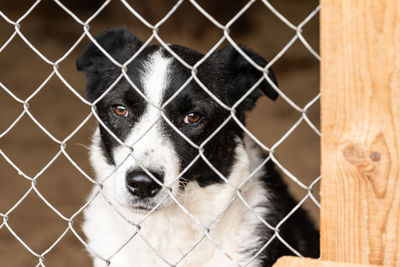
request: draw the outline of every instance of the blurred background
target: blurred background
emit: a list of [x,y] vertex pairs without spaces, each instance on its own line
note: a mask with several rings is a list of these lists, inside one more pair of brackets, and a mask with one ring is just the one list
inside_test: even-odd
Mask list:
[[[12,210],[8,216],[8,225],[34,252],[41,254],[52,246],[43,263],[47,266],[90,266],[90,260],[84,247],[70,230],[53,248],[52,245],[67,228],[69,224],[52,211],[34,191],[29,192],[22,202],[18,202],[31,187],[31,182],[22,176],[0,155],[0,215]],[[53,1],[41,1],[21,23],[21,31],[36,49],[52,61],[58,60],[70,49],[83,33],[83,27]],[[29,102],[29,111],[50,133],[60,140],[66,139],[91,111],[54,75]],[[296,34],[260,1],[256,1],[231,27],[230,36],[237,42],[254,50],[268,60],[273,59]],[[60,146],[49,137],[25,114],[20,121],[5,135],[0,138],[0,150],[29,177],[35,177],[60,150]],[[42,60],[18,35],[0,52],[0,82],[22,100],[34,93],[52,72],[54,68]],[[84,204],[92,184],[61,154],[39,177],[35,188],[65,217],[70,217]],[[319,93],[319,62],[298,39],[273,66],[280,88],[298,106],[303,107]],[[224,34],[186,0],[160,28],[159,34],[166,43],[176,43],[206,53]],[[303,121],[299,126],[276,150],[277,157],[283,166],[307,186],[319,176],[319,136]],[[302,115],[281,98],[274,103],[267,98],[260,98],[256,107],[248,116],[248,129],[267,146],[275,144],[295,123]],[[146,41],[151,35],[151,30],[143,24],[119,1],[112,2],[94,18],[90,25],[90,33],[95,35],[114,26],[125,25],[141,39]],[[38,260],[10,232],[0,219],[0,266],[37,266]],[[89,175],[94,176],[89,164],[87,147],[97,122],[92,118],[68,141],[66,150],[73,160]],[[269,0],[270,4],[293,24],[298,26],[318,5],[318,0]],[[66,81],[81,95],[85,96],[85,75],[75,69],[76,57],[90,40],[86,37],[59,65],[59,71]],[[225,24],[245,6],[248,1],[234,0],[197,0],[199,4],[220,23]],[[167,14],[177,1],[137,0],[127,2],[150,23],[155,24]],[[22,106],[0,87],[0,136],[13,123],[23,110]],[[83,0],[79,1],[63,0],[62,3],[84,22],[104,3],[98,0]],[[1,0],[0,9],[9,19],[16,21],[33,5],[34,1]],[[318,14],[304,26],[302,34],[314,50],[318,51],[319,43],[318,28],[319,20]],[[11,37],[15,27],[0,17],[0,47]],[[291,190],[300,201],[308,192],[285,176]],[[309,110],[307,114],[311,121],[319,128],[319,100]],[[303,204],[318,224],[319,214],[318,208],[310,199]],[[78,215],[74,221],[74,229],[81,235],[80,224],[83,216]],[[312,191],[319,200],[319,182]]]

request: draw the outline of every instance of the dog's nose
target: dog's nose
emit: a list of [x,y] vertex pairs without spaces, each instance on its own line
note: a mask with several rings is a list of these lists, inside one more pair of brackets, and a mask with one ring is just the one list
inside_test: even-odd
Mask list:
[[[141,198],[153,197],[160,191],[161,187],[158,183],[154,181],[151,177],[144,172],[140,171],[132,171],[127,174],[126,179],[126,185],[130,193]],[[151,173],[158,181],[162,183],[162,178],[159,174],[151,172]]]

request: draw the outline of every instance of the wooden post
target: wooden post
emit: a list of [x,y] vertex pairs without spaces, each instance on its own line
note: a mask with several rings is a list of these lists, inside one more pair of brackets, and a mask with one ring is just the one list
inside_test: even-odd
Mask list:
[[400,73],[400,0],[321,0],[321,88],[322,92],[321,109],[322,140],[321,153],[322,160],[321,205],[321,259],[342,262],[400,266]]
[[382,267],[381,265],[359,264],[355,264],[339,263],[335,262],[327,261],[312,259],[296,257],[282,257],[272,266],[275,267]]

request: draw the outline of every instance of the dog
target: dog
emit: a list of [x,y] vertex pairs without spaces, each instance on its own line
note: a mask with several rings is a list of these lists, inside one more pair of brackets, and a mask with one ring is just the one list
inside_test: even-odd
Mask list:
[[[245,133],[240,124],[245,125],[245,113],[253,108],[258,98],[263,95],[275,100],[279,95],[266,80],[259,81],[263,74],[258,70],[231,45],[215,51],[194,69],[189,69],[185,64],[193,66],[203,58],[203,54],[178,45],[168,45],[169,50],[160,45],[147,46],[125,27],[115,27],[97,36],[96,41],[112,58],[105,55],[92,41],[80,55],[77,61],[77,69],[87,74],[87,100],[96,105],[96,113],[100,120],[99,126],[94,133],[90,150],[90,159],[98,181],[89,198],[91,203],[84,209],[84,222],[82,226],[95,266],[127,267],[135,266],[272,266],[278,257],[296,252],[304,256],[318,257],[319,235],[308,215],[301,208],[279,224],[296,205],[273,163]],[[250,49],[240,46],[243,52],[259,66],[266,66],[267,61]],[[274,75],[270,70],[267,77],[276,84]],[[257,87],[249,94],[248,90],[258,81]],[[184,62],[175,58],[172,53],[180,57]],[[129,79],[120,76],[123,71]],[[121,66],[130,60],[126,67]]]

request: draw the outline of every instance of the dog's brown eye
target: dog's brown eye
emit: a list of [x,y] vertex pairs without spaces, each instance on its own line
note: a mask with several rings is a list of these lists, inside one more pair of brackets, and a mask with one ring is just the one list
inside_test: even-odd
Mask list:
[[114,105],[113,108],[114,113],[119,116],[123,117],[127,117],[128,116],[128,112],[127,108],[122,105]]
[[190,113],[186,115],[184,119],[184,123],[189,124],[197,123],[200,120],[201,116],[200,114],[193,112],[194,113]]

